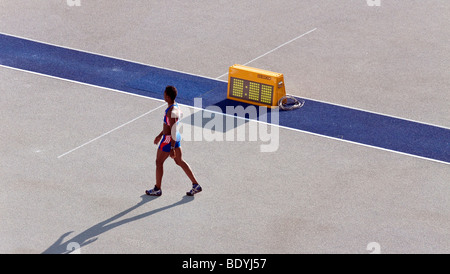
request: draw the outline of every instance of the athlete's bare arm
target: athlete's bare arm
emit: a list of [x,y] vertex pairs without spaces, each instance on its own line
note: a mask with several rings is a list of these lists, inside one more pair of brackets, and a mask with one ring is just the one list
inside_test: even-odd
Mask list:
[[[165,129],[167,127],[168,130],[170,135],[171,135],[171,147],[174,148],[175,146],[176,141],[177,137],[177,117],[178,119],[177,111],[173,111],[174,109],[174,107],[173,107],[168,111],[167,116],[168,117],[170,126],[166,125],[164,125]],[[176,158],[176,151],[173,149],[171,149],[170,153],[170,157],[174,159]]]

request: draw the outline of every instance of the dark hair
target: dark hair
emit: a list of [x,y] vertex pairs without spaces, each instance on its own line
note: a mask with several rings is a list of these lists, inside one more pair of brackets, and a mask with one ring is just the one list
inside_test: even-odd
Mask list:
[[170,86],[170,85],[165,88],[165,93],[174,101],[177,96],[177,90],[174,86]]

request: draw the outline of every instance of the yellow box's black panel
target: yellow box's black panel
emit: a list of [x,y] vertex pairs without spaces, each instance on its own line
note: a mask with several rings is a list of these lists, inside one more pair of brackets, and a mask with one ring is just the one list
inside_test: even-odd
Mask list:
[[255,82],[247,80],[231,77],[230,80],[230,92],[229,96],[232,98],[240,99],[254,102],[259,103],[270,106],[272,105],[273,97],[273,86],[262,84]]

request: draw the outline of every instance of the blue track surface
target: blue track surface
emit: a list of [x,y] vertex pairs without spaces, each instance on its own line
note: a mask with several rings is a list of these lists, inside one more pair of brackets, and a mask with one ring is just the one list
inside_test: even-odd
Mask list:
[[[175,85],[179,91],[178,102],[187,105],[194,106],[194,98],[202,98],[203,108],[214,105],[221,107],[224,112],[226,106],[247,105],[226,99],[227,83],[221,81],[163,69],[98,55],[36,42],[6,35],[0,34],[0,64],[6,66],[53,76],[159,99],[163,99],[163,90],[166,85]],[[387,149],[450,163],[450,130],[448,129],[357,110],[311,100],[306,100],[304,107],[293,111],[280,111],[278,123],[282,126]]]

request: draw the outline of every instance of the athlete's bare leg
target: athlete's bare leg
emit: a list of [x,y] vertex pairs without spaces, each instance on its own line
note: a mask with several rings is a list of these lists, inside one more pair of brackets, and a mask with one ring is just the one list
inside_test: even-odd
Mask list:
[[166,152],[163,151],[158,149],[157,151],[156,164],[156,184],[154,185],[160,189],[161,189],[161,185],[163,174],[163,165],[166,159],[169,157],[170,153]]
[[187,162],[184,161],[182,157],[182,152],[181,147],[177,147],[179,148],[175,148],[176,157],[175,158],[175,163],[181,167],[189,178],[191,180],[192,184],[198,184],[198,183],[190,167]]

